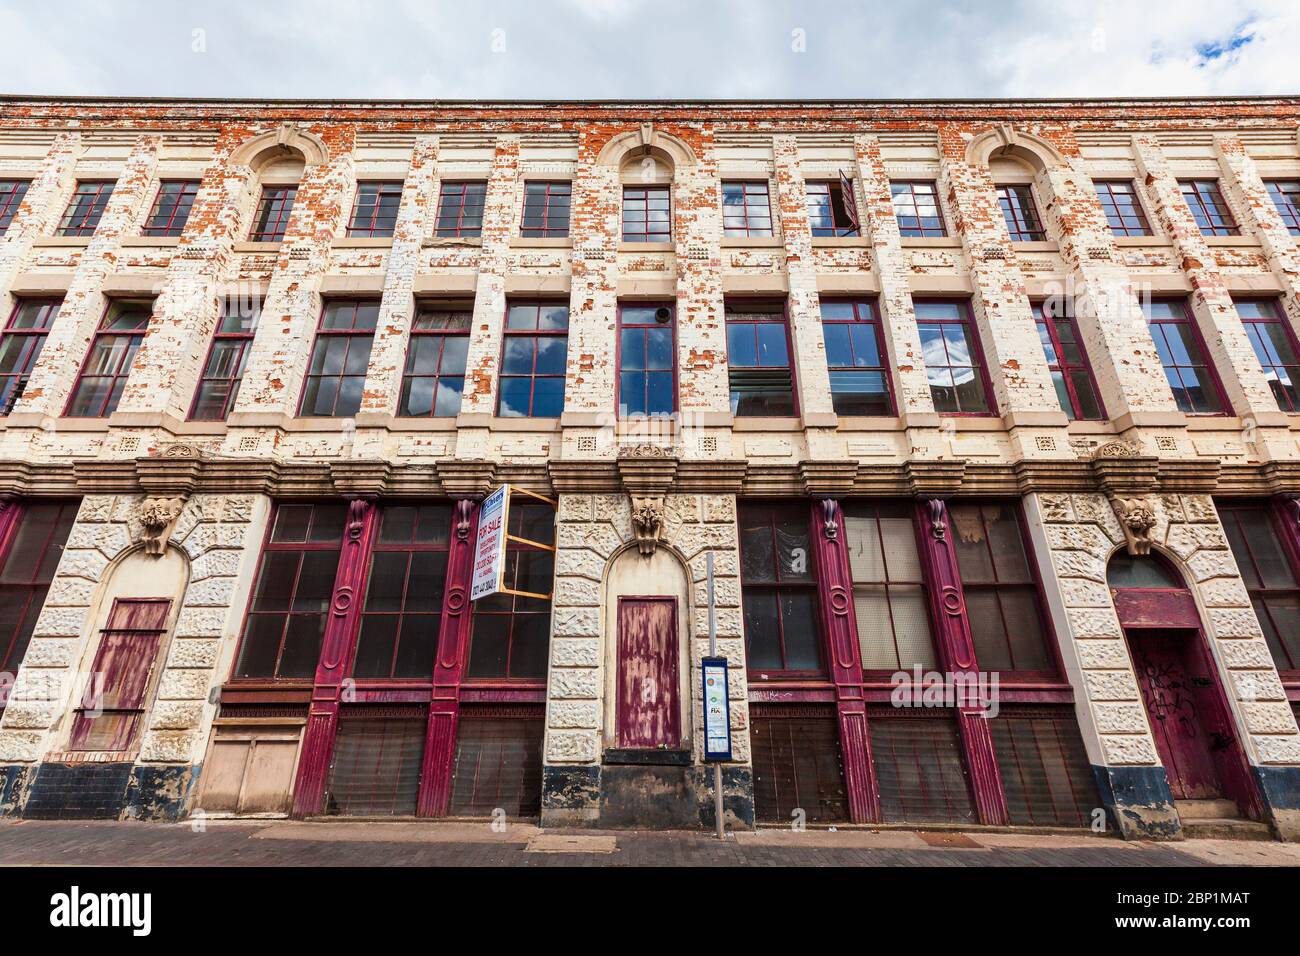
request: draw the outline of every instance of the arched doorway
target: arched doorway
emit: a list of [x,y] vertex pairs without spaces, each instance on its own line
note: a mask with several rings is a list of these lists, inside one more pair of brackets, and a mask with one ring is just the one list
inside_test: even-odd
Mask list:
[[1120,551],[1111,559],[1107,571],[1108,583],[1132,659],[1141,697],[1175,805],[1182,819],[1244,815],[1261,820],[1263,810],[1216,668],[1208,650],[1195,600],[1178,571],[1159,554],[1133,555]]

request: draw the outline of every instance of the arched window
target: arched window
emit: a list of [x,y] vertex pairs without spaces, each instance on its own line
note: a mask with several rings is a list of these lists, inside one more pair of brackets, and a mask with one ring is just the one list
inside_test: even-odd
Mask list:
[[1185,586],[1175,571],[1163,560],[1153,555],[1134,556],[1121,551],[1112,558],[1108,566],[1107,575],[1109,585],[1113,588],[1172,588],[1181,589]]

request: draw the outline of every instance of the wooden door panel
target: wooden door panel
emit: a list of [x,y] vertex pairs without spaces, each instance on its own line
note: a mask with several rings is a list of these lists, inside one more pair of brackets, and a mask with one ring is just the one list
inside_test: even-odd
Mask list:
[[1148,634],[1132,639],[1135,666],[1140,689],[1157,747],[1168,776],[1172,794],[1175,799],[1205,799],[1223,797],[1223,789],[1212,752],[1213,742],[1203,720],[1201,690],[1187,662],[1186,643],[1190,638],[1164,634]]
[[620,598],[618,608],[618,665],[617,732],[618,746],[624,748],[677,748],[681,743],[677,660],[676,601],[670,598]]

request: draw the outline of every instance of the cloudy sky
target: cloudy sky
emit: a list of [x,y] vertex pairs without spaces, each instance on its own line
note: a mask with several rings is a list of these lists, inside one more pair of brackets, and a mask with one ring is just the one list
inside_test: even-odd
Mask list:
[[238,0],[157,3],[140,0],[0,0],[0,28],[7,54],[0,59],[0,91],[9,93],[326,98],[856,98],[1246,94],[1300,92],[1300,4],[1293,0],[1059,0],[992,0],[960,3],[725,0]]

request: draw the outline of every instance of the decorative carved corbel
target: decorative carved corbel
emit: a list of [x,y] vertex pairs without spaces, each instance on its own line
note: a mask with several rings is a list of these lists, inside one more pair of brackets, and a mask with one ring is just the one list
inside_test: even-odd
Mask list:
[[929,515],[932,534],[935,539],[941,541],[946,539],[947,527],[947,511],[943,499],[927,499],[926,504]]
[[832,498],[825,498],[820,502],[823,516],[823,529],[825,537],[829,540],[834,540],[838,538],[839,527],[836,517],[836,500]]
[[143,542],[145,553],[157,557],[164,553],[177,520],[180,516],[185,504],[185,497],[165,497],[151,496],[144,499],[137,505],[136,516],[142,525],[143,533]]
[[665,509],[664,498],[660,497],[632,497],[632,523],[639,551],[644,556],[653,555],[660,541],[665,519]]
[[1148,555],[1153,547],[1151,535],[1157,523],[1154,507],[1148,499],[1139,497],[1113,497],[1110,502],[1117,516],[1126,539],[1126,547],[1128,555],[1137,556]]
[[456,535],[458,540],[465,541],[469,539],[473,512],[476,503],[470,499],[462,498],[456,502],[454,510]]

